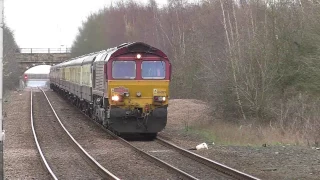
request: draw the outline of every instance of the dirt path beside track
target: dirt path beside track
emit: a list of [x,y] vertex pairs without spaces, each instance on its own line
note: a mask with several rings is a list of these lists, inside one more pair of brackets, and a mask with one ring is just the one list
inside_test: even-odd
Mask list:
[[5,132],[4,149],[4,173],[5,179],[49,179],[50,177],[46,170],[42,165],[33,137],[31,128],[30,119],[30,92],[23,91],[19,92],[14,91],[10,93],[4,101],[4,128]]

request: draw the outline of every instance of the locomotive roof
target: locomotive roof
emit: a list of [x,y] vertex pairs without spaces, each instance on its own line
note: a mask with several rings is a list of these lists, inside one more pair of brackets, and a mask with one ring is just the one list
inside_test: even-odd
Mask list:
[[128,43],[124,43],[118,46],[117,47],[116,51],[112,52],[112,56],[116,56],[127,53],[137,53],[142,52],[155,54],[162,57],[167,59],[166,53],[165,55],[161,50],[160,50],[152,46],[142,42],[132,42]]
[[96,58],[94,62],[103,61],[106,59],[102,57],[106,57],[104,55],[108,54],[107,53],[107,51],[104,51],[95,55]]
[[[76,57],[69,60],[56,65],[51,68],[68,66],[79,65],[88,63],[92,61],[94,57],[97,57],[95,61],[107,61],[112,57],[113,57],[128,53],[142,52],[155,54],[164,58],[167,59],[167,56],[160,50],[154,47],[142,42],[131,42],[127,43],[124,43],[116,47],[111,48],[97,52],[95,52],[88,54]],[[107,52],[107,58],[100,58],[105,56],[104,56]]]

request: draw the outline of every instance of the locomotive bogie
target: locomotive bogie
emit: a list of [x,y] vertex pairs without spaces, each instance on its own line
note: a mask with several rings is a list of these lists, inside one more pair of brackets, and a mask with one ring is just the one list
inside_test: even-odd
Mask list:
[[167,107],[162,107],[156,108],[153,110],[147,115],[143,116],[138,112],[136,111],[139,109],[125,109],[118,107],[112,107],[111,105],[110,114],[110,119],[108,119],[108,123],[109,123],[111,129],[113,129],[118,132],[125,133],[156,133],[162,131],[165,127],[167,123]]

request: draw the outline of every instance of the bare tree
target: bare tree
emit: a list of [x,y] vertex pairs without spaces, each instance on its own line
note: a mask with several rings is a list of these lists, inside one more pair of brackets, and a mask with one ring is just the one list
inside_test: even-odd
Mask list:
[[21,71],[20,73],[19,65],[15,57],[15,53],[17,52],[18,48],[17,44],[16,44],[13,33],[7,26],[4,26],[4,84],[3,82],[4,87],[4,91],[5,91],[13,89],[19,85],[19,77],[22,73]]
[[204,100],[210,103],[212,110],[216,115],[225,119],[235,120],[239,123],[252,121],[258,123],[278,123],[284,131],[303,126],[304,132],[313,128],[316,123],[320,122],[318,113],[320,85],[320,56],[319,52],[320,42],[320,7],[316,1],[302,0],[297,1],[287,0],[280,1],[268,0],[203,0],[197,4],[192,4],[184,0],[175,1],[169,0],[167,6],[159,8],[154,0],[150,0],[146,6],[133,1],[120,2],[90,16],[79,30],[79,34],[74,43],[72,51],[79,54],[115,46],[126,41],[143,41],[159,48],[167,53],[173,65],[173,79],[171,85],[171,94],[173,98],[195,98]]

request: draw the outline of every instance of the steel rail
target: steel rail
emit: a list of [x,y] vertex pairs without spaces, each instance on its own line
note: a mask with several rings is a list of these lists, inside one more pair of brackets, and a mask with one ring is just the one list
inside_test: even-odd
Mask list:
[[259,179],[255,177],[232,168],[204,157],[190,151],[184,149],[174,144],[159,137],[157,137],[156,140],[163,145],[172,149],[174,149],[180,153],[181,154],[207,166],[221,172],[230,176],[237,179],[246,180],[259,180]]
[[46,167],[46,168],[50,174],[53,179],[56,180],[58,179],[48,164],[44,156],[40,146],[38,140],[35,130],[34,126],[33,113],[33,92],[31,87],[31,125],[33,134],[37,148],[42,160]]
[[[138,148],[130,143],[124,139],[118,136],[102,125],[98,122],[89,117],[89,116],[77,108],[75,105],[71,104],[73,106],[81,113],[91,121],[93,122],[103,130],[116,139],[120,140],[120,143],[132,149],[136,152],[140,154],[146,159],[150,160],[157,163],[160,167],[163,167],[172,172],[176,174],[184,179],[190,179],[194,180],[199,178],[197,178],[175,167],[144,151]],[[183,152],[187,150],[185,150],[181,148],[181,153],[189,154],[190,153],[196,155],[196,156],[192,158],[190,156],[189,158],[206,165],[222,173],[223,174],[230,176],[237,179],[252,180],[259,180],[259,179],[241,172],[239,171],[226,166],[219,163],[198,155],[189,151],[185,152]],[[212,161],[213,162],[216,166],[212,165]],[[171,144],[174,146],[179,148],[178,146]],[[158,141],[160,138],[162,140],[161,138],[157,137]],[[204,159],[205,160],[200,160],[200,159]],[[191,156],[193,155],[188,155]]]
[[175,167],[148,153],[138,148],[130,143],[124,139],[118,136],[109,130],[105,128],[101,125],[99,124],[106,132],[115,138],[121,141],[119,142],[132,149],[136,152],[143,156],[144,158],[152,161],[159,165],[161,167],[163,167],[179,176],[184,179],[192,180],[196,180],[199,179],[195,177]]
[[77,108],[73,105],[76,109],[91,121],[93,122],[104,131],[106,132],[114,138],[119,140],[123,145],[128,147],[130,148],[141,155],[146,159],[150,161],[154,162],[159,166],[164,168],[179,176],[180,176],[180,178],[188,180],[197,180],[199,179],[195,177],[173,166],[165,162],[154,156],[153,156],[134,146],[124,139],[118,136],[96,121],[91,118],[86,114]]
[[52,110],[55,115],[55,116],[62,127],[66,133],[74,143],[88,159],[92,164],[96,166],[99,172],[99,174],[103,175],[105,178],[110,179],[117,180],[121,180],[109,171],[106,169],[99,163],[87,152],[85,150],[73,137],[65,127],[58,116],[52,105],[45,92],[41,89],[40,90],[42,91],[46,98]]
[[90,121],[92,121],[104,131],[106,132],[114,138],[119,140],[123,145],[128,147],[132,149],[136,152],[143,156],[144,158],[156,163],[161,167],[162,167],[174,173],[179,176],[183,179],[190,180],[198,180],[197,178],[175,167],[163,161],[156,157],[151,155],[136,147],[129,143],[129,142],[118,136],[109,130],[104,127],[104,126],[97,122],[92,119],[83,112],[79,110],[82,114],[86,116]]

